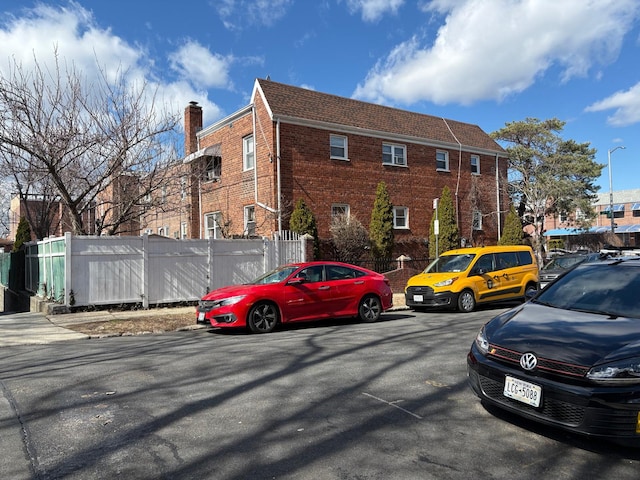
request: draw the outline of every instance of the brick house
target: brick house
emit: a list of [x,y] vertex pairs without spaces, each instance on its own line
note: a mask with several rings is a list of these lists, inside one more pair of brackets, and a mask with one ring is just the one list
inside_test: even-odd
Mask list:
[[287,85],[263,79],[256,79],[250,104],[225,118],[203,128],[201,107],[193,102],[185,108],[185,157],[180,173],[184,186],[180,196],[170,200],[182,204],[181,213],[154,221],[152,211],[146,221],[150,232],[185,238],[197,238],[263,235],[288,228],[288,218],[298,198],[303,198],[315,215],[320,239],[330,239],[329,229],[333,215],[346,214],[357,217],[367,229],[378,183],[385,181],[393,204],[396,243],[411,242],[425,243],[428,238],[434,199],[439,197],[445,185],[452,191],[459,229],[467,244],[496,244],[509,202],[506,189],[507,158],[505,151],[488,135],[475,125],[368,103]]

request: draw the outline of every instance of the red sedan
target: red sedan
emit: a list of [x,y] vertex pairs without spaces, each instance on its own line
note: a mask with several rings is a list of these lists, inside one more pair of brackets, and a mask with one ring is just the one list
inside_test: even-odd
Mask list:
[[262,276],[248,284],[224,287],[210,292],[201,299],[197,308],[197,323],[209,323],[215,327],[247,327],[253,333],[267,333],[272,331],[278,323],[284,323],[315,320],[329,318],[357,317],[366,322],[376,322],[383,311],[392,307],[392,292],[387,278],[383,275],[357,266],[336,262],[309,262],[282,266]]

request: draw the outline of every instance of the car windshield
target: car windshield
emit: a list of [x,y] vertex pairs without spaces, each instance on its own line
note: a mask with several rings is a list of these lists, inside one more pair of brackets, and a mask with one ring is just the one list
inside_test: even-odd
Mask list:
[[602,314],[618,317],[640,318],[640,266],[625,265],[617,262],[609,264],[583,264],[570,271],[556,282],[544,288],[532,301],[557,308]]
[[279,267],[259,277],[249,284],[271,284],[280,282],[284,280],[292,274],[296,270],[300,267],[296,265],[288,265]]
[[557,256],[543,267],[543,270],[557,270],[561,269],[564,270],[572,267],[586,260],[588,258],[585,256],[575,256],[567,257]]
[[466,270],[476,254],[456,254],[454,255],[444,255],[439,257],[435,260],[425,269],[424,273],[449,272],[461,272]]

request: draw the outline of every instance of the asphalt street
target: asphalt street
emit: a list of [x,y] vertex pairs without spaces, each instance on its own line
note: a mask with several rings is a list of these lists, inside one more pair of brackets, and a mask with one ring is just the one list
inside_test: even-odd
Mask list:
[[464,314],[449,312],[430,313],[390,312],[377,324],[337,321],[301,325],[265,335],[249,335],[243,332],[226,333],[207,329],[144,336],[70,340],[42,345],[19,345],[0,347],[0,470],[4,479],[193,479],[472,479],[638,479],[640,451],[564,433],[485,409],[466,384],[466,353],[480,326],[505,308],[500,307]]

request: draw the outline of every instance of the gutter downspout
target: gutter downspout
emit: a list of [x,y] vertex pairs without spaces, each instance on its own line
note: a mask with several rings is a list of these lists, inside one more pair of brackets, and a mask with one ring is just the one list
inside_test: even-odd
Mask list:
[[459,160],[457,180],[456,188],[455,192],[456,212],[456,225],[460,232],[459,209],[459,196],[458,198],[461,175],[461,160],[462,162],[461,155],[462,145],[461,143],[451,129],[448,123],[445,118],[442,118],[449,131],[455,140],[458,144],[459,148]]
[[496,153],[495,165],[496,175],[496,198],[497,210],[496,208],[497,214],[497,240],[499,241],[501,237],[501,214],[502,214],[500,202],[500,196],[499,173],[499,154]]
[[276,149],[277,183],[277,199],[278,221],[278,231],[280,235],[282,232],[282,220],[281,197],[281,175],[280,142],[280,119],[278,118],[276,125]]

